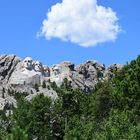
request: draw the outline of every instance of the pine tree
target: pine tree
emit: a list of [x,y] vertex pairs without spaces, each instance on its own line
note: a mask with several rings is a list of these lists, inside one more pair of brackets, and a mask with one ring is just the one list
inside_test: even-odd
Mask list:
[[47,82],[43,81],[42,86],[42,88],[46,88],[46,83]]
[[34,87],[37,93],[38,91],[39,93],[39,85],[37,84],[36,83]]

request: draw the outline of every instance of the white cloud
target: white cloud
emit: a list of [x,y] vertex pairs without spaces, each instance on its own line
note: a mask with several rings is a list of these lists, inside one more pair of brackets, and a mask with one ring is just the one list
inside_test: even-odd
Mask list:
[[47,18],[43,20],[43,25],[41,29],[40,35],[44,35],[45,36],[47,40],[54,38],[58,38],[64,41],[70,41],[74,43],[81,45],[79,46],[89,47],[94,46],[100,43],[102,43],[110,41],[114,41],[117,37],[118,33],[120,32],[120,28],[118,24],[118,17],[117,17],[115,12],[110,8],[108,8],[101,6],[97,4],[97,0],[62,0],[62,2],[61,3],[57,3],[51,7],[47,14]]

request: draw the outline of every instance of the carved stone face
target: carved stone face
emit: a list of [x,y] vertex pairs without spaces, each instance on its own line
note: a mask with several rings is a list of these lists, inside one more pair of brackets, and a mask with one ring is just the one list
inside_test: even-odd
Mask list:
[[50,75],[50,68],[47,66],[43,66],[44,68],[44,73],[46,77],[49,77]]
[[53,71],[54,76],[55,75],[59,75],[60,73],[60,68],[56,66],[52,69]]
[[34,68],[36,72],[42,72],[43,71],[43,67],[41,63],[42,62],[36,61],[34,63]]
[[33,68],[33,61],[31,57],[28,57],[24,59],[23,62],[23,67],[29,70],[32,70]]

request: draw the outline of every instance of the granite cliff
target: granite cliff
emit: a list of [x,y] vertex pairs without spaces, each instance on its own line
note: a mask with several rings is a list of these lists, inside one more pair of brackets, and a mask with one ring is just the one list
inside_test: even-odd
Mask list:
[[[50,67],[47,66],[38,61],[34,61],[31,57],[28,57],[24,59],[23,60],[15,55],[0,55],[0,109],[2,109],[8,104],[16,105],[16,101],[14,97],[14,96],[9,94],[10,91],[19,92],[26,94],[26,98],[29,100],[37,94],[40,93],[44,93],[45,96],[49,96],[53,98],[57,98],[57,94],[50,86],[50,82],[54,82],[59,86],[62,84],[64,79],[66,78],[70,81],[73,88],[79,88],[85,91],[86,92],[94,88],[95,85],[100,81],[109,79],[113,77],[113,71],[116,71],[122,68],[122,65],[116,64],[114,64],[106,68],[105,65],[98,63],[100,62],[94,61],[88,61],[84,63],[77,66],[76,66],[72,63],[68,61],[61,62],[60,64],[57,64]],[[41,85],[45,83],[46,87],[44,89]],[[35,85],[38,85],[38,92],[35,88]]]

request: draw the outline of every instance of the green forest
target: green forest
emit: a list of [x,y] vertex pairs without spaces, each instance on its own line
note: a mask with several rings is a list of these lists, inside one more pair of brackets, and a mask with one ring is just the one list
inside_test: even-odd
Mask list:
[[[17,93],[15,98],[18,100],[17,107],[12,107],[12,111],[7,117],[6,113],[6,109],[0,112],[0,140],[66,140],[140,140],[140,56],[138,56],[136,60],[132,60],[131,62],[126,64],[120,71],[114,72],[114,77],[110,80],[102,81],[97,84],[93,90],[87,93],[78,89],[73,89],[70,82],[66,78],[60,88],[55,83],[51,83],[51,87],[57,92],[59,97],[55,100],[44,96],[42,92],[31,100],[31,102],[27,101],[23,95],[19,93]],[[43,83],[44,88],[46,83]]]

